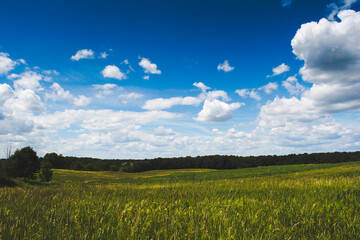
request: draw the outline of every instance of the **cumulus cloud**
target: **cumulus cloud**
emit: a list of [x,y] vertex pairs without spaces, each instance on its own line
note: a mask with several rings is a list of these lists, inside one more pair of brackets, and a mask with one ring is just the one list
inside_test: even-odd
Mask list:
[[101,72],[102,76],[108,78],[112,78],[120,80],[126,79],[128,77],[123,73],[122,73],[118,67],[114,65],[107,65]]
[[161,74],[161,71],[158,69],[156,64],[155,63],[151,63],[151,61],[149,59],[145,58],[141,58],[141,62],[140,60],[139,65],[143,68],[145,73],[157,74]]
[[212,100],[205,100],[202,110],[198,113],[198,117],[194,119],[197,121],[206,122],[222,122],[228,120],[232,118],[232,111],[237,109],[241,107],[244,103],[234,103],[228,104],[224,102],[223,102],[216,99]]
[[14,95],[14,91],[12,90],[11,86],[7,85],[9,84],[4,83],[2,84],[0,84],[0,106],[10,98]]
[[4,103],[4,107],[10,110],[14,113],[25,112],[40,112],[45,110],[45,107],[40,98],[33,90],[29,89],[24,89],[26,90],[19,90],[15,91],[15,93],[14,97],[10,98]]
[[221,62],[217,67],[217,68],[219,71],[222,70],[225,72],[229,72],[235,69],[233,68],[235,67],[230,66],[228,60],[225,60],[224,63],[221,64]]
[[272,76],[276,76],[281,74],[285,72],[288,72],[290,69],[290,67],[284,63],[282,63],[282,64],[272,69],[273,73]]
[[78,50],[76,54],[72,56],[71,55],[71,60],[75,61],[79,61],[81,59],[93,59],[94,57],[94,51],[90,49],[81,49],[83,50]]
[[207,99],[208,100],[212,100],[220,98],[225,101],[229,101],[231,100],[227,94],[226,92],[219,90],[210,91],[206,92],[210,88],[205,85],[201,82],[197,82],[193,84],[193,85],[201,89],[202,93],[196,97],[189,96],[185,97],[160,98],[150,100],[146,101],[143,107],[143,109],[153,110],[157,110],[168,109],[174,106],[178,105],[197,106],[201,103]]
[[12,74],[9,76],[8,77],[13,80],[14,80],[14,83],[15,89],[30,89],[35,91],[40,90],[42,90],[42,88],[40,84],[40,82],[43,78],[43,76],[42,75],[32,71],[27,71],[17,75],[19,74]]
[[253,89],[252,90],[246,89],[238,89],[234,92],[236,93],[241,97],[245,98],[249,97],[258,101],[262,100],[261,99],[261,97],[257,91]]
[[360,49],[359,45],[360,33],[360,12],[356,12],[351,10],[344,10],[338,13],[339,22],[322,19],[318,22],[313,22],[302,25],[291,42],[294,54],[306,64],[300,70],[303,80],[313,84],[313,87],[303,93],[303,98],[312,100],[317,107],[322,108],[323,112],[358,110],[360,106],[360,95],[354,92],[360,92]]
[[78,97],[74,97],[69,91],[65,91],[58,83],[53,83],[50,89],[52,89],[52,91],[45,94],[46,99],[49,99],[53,101],[59,101],[66,100],[71,102],[76,106],[85,106],[89,104],[91,100],[90,98],[86,97],[83,95],[79,95]]
[[17,64],[17,62],[9,58],[9,54],[1,52],[0,53],[0,75],[6,74],[12,70],[14,69]]
[[278,89],[278,84],[275,82],[271,82],[266,85],[258,89],[263,90],[265,91],[265,93],[269,94],[273,93],[271,92]]
[[142,78],[145,80],[149,80],[150,77],[147,75]]
[[94,88],[100,91],[95,95],[95,97],[100,98],[104,98],[102,97],[107,96],[113,94],[113,89],[117,88],[117,85],[115,84],[111,84],[107,83],[109,84],[98,85],[98,84],[93,85]]
[[296,77],[297,76],[290,76],[292,77],[288,77],[285,81],[282,82],[282,86],[286,88],[288,92],[292,95],[298,95],[302,94],[305,90],[305,87],[299,83]]

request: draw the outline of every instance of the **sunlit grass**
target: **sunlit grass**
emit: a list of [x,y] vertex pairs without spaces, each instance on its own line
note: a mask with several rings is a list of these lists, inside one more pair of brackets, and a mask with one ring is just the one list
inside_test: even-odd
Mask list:
[[[226,172],[235,170],[218,171],[226,176],[238,176],[231,179],[209,179],[205,180],[197,175],[210,174],[217,171],[200,170],[188,179],[187,174],[192,170],[174,170],[129,174],[114,172],[82,172],[62,170],[55,170],[56,181],[50,185],[28,187],[0,188],[0,239],[358,239],[360,233],[360,164],[352,163],[339,166],[335,165],[320,169],[300,169],[296,172],[292,172],[290,166],[281,166],[270,175],[261,168],[257,169],[266,176],[250,177],[244,173]],[[160,180],[144,182],[143,176],[148,180],[171,176],[176,174],[179,181],[167,181]],[[122,179],[136,179],[141,179],[136,184],[127,182],[121,183]],[[255,175],[256,169],[247,169],[251,173]],[[89,180],[93,184],[85,184]],[[286,173],[285,168],[291,173]]]

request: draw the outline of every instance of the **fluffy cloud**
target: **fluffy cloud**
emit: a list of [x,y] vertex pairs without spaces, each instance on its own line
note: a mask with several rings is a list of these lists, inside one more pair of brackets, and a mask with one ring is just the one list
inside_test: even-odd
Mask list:
[[303,94],[303,98],[312,100],[317,107],[322,108],[323,112],[358,110],[359,108],[360,96],[354,92],[360,92],[360,50],[359,46],[360,32],[360,12],[355,12],[351,10],[343,10],[338,15],[340,22],[330,21],[326,19],[321,19],[318,23],[313,22],[302,25],[291,42],[294,54],[305,63],[300,71],[304,80],[315,85]]
[[141,62],[140,60],[139,65],[143,68],[145,73],[157,74],[161,74],[161,71],[158,69],[156,64],[152,63],[151,62],[149,59],[145,58],[141,58]]
[[26,90],[19,90],[15,91],[15,95],[4,103],[4,107],[15,114],[19,114],[22,112],[40,112],[45,110],[45,107],[40,98],[33,90],[29,89],[24,89]]
[[276,76],[281,74],[290,70],[290,67],[284,63],[282,63],[282,64],[272,69],[273,73],[272,76]]
[[356,111],[360,110],[360,67],[360,50],[358,40],[360,37],[360,13],[349,10],[343,10],[338,15],[340,22],[330,21],[326,19],[322,19],[318,22],[312,22],[302,25],[292,40],[293,53],[300,59],[304,61],[304,65],[300,71],[303,80],[313,84],[311,88],[306,90],[299,84],[294,76],[289,78],[283,82],[283,86],[292,94],[301,94],[300,98],[293,97],[289,99],[285,98],[276,98],[262,107],[258,119],[259,125],[265,127],[284,126],[290,123],[300,123],[316,121],[326,118],[332,113],[347,111]]
[[230,66],[228,60],[225,60],[223,64],[220,63],[217,67],[217,68],[219,71],[222,70],[225,72],[229,72],[235,69],[233,68],[235,67]]
[[263,90],[265,91],[265,93],[270,94],[271,94],[273,90],[277,90],[278,86],[279,85],[275,82],[271,82],[266,85],[258,89]]
[[290,94],[294,95],[298,95],[302,94],[305,90],[305,87],[299,83],[296,77],[297,76],[290,76],[292,77],[288,77],[285,81],[282,82],[282,86],[286,88]]
[[244,89],[238,89],[234,92],[236,93],[240,96],[244,98],[245,98],[249,97],[258,101],[262,100],[261,99],[261,97],[257,91],[253,89],[252,90]]
[[112,78],[120,80],[126,79],[128,77],[123,73],[122,73],[118,67],[114,65],[107,65],[101,72],[102,76],[108,78]]
[[205,100],[202,110],[198,113],[198,117],[194,119],[202,122],[222,122],[228,120],[232,118],[232,111],[237,109],[241,107],[244,103],[236,103],[228,104],[224,102],[215,99],[213,100]]
[[71,102],[76,106],[85,106],[89,104],[91,100],[90,98],[86,97],[83,95],[79,95],[78,97],[74,97],[69,91],[65,91],[58,83],[53,83],[53,85],[49,88],[53,90],[45,95],[47,99],[51,99],[53,101],[57,101],[66,100]]
[[9,58],[9,54],[1,52],[0,53],[0,75],[6,74],[10,71],[14,69],[17,64],[17,62],[12,60]]
[[9,77],[9,78],[14,80],[14,83],[15,89],[30,89],[35,91],[40,90],[42,90],[42,88],[40,84],[40,82],[43,78],[43,76],[42,75],[32,71],[27,71],[20,74],[21,75],[15,74],[11,74]]
[[202,93],[196,97],[186,96],[188,97],[181,97],[163,98],[159,98],[146,101],[143,107],[143,109],[153,110],[157,110],[168,109],[174,106],[179,105],[197,106],[205,100],[212,100],[216,99],[221,98],[225,101],[231,101],[226,92],[219,90],[218,90],[206,92],[210,88],[205,85],[201,82],[197,82],[193,84],[193,85],[201,89]]
[[81,59],[92,59],[94,58],[94,54],[93,50],[89,49],[81,49],[83,50],[78,50],[76,54],[72,56],[71,55],[71,60],[75,61],[79,61]]
[[93,85],[94,88],[100,90],[95,96],[95,97],[99,98],[103,98],[105,96],[111,95],[113,93],[113,89],[117,88],[117,85],[115,84],[105,84],[101,85],[95,84],[97,85]]
[[0,84],[0,106],[10,98],[14,95],[14,93],[12,89],[8,84],[4,83],[2,84]]

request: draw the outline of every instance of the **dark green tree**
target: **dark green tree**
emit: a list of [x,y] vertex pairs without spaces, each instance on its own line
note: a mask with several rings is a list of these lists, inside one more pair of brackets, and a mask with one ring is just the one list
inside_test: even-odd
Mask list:
[[16,150],[14,154],[10,156],[11,157],[7,160],[6,169],[7,167],[7,172],[10,177],[12,177],[17,178],[15,177],[30,179],[36,179],[36,174],[40,169],[40,162],[38,157],[36,153],[31,147],[27,146],[28,147],[25,147],[20,150]]
[[42,162],[41,160],[40,168],[39,177],[42,182],[47,182],[51,181],[53,175],[52,166],[50,162],[45,160],[43,160]]

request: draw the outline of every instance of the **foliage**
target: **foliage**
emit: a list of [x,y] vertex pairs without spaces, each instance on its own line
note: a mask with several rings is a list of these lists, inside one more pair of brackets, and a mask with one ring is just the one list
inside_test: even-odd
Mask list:
[[47,182],[51,181],[53,175],[53,171],[51,170],[52,166],[50,162],[45,160],[43,160],[40,165],[40,168],[39,177],[42,182]]
[[293,154],[281,156],[249,156],[245,157],[220,155],[191,157],[167,158],[159,158],[147,160],[104,160],[92,158],[88,158],[66,157],[52,153],[47,154],[43,157],[52,164],[53,168],[60,169],[68,169],[90,171],[111,171],[140,172],[152,170],[171,169],[186,169],[190,168],[219,169],[231,169],[248,168],[262,166],[305,164],[334,163],[345,162],[360,161],[360,152],[335,152],[331,153]]
[[6,161],[5,168],[7,173],[9,177],[18,178],[35,179],[36,177],[35,173],[36,174],[40,169],[40,162],[38,157],[36,153],[32,148],[28,146],[23,148],[19,150],[16,150],[14,154],[10,156],[10,158]]
[[[72,174],[82,174],[78,171],[60,170],[68,173],[68,178],[55,182],[50,186],[35,186],[28,188],[0,188],[0,239],[171,239],[357,239],[360,234],[360,207],[358,203],[360,199],[360,165],[356,163],[315,170],[271,176],[204,181],[200,180],[170,183],[133,184],[129,183],[119,184],[101,184],[72,181]],[[148,176],[148,173],[81,172],[84,174],[91,174],[105,178],[105,174],[131,177]],[[176,170],[152,171],[160,176],[162,171],[168,173]],[[217,172],[226,174],[227,171],[207,171],[207,173]],[[288,167],[279,165],[279,169]],[[194,173],[196,175],[204,172]]]

